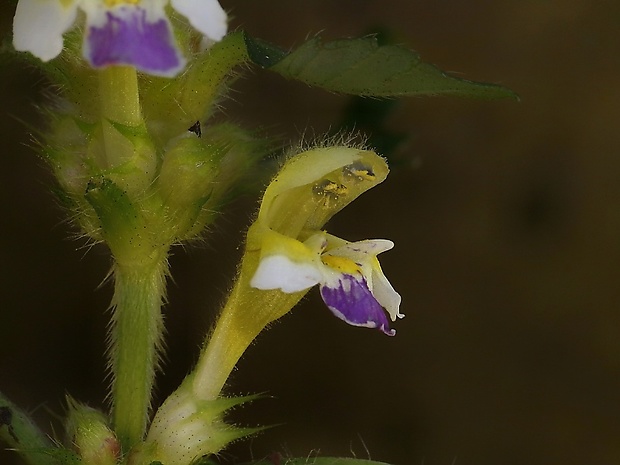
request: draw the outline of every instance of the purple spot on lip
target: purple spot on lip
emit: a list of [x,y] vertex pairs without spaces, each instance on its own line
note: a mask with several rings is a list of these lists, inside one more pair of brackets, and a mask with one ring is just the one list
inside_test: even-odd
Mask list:
[[130,65],[148,73],[160,75],[172,75],[184,65],[184,61],[176,47],[169,22],[166,18],[161,18],[154,22],[147,22],[146,17],[146,11],[137,7],[122,7],[112,11],[106,12],[106,22],[102,27],[90,26],[85,45],[85,54],[87,58],[94,67],[103,67],[109,65]]
[[348,274],[343,274],[339,280],[337,289],[322,285],[320,289],[321,295],[328,308],[339,318],[352,325],[379,329],[387,335],[391,336],[395,335],[396,331],[389,328],[389,322],[384,310],[371,293],[366,282],[363,278],[360,281],[353,276]]

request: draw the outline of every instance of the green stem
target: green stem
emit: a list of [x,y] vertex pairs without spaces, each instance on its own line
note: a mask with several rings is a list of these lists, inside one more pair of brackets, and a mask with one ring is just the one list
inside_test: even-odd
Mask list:
[[165,293],[165,279],[167,268],[165,255],[161,259],[142,264],[127,266],[116,265],[114,270],[115,290],[113,303],[114,311],[111,333],[110,363],[114,377],[112,390],[114,427],[125,452],[144,437],[151,399],[151,394],[163,327],[161,308]]
[[37,427],[27,414],[18,408],[0,392],[0,441],[6,443],[10,448],[15,450],[28,464],[35,465],[52,465],[56,463],[55,459],[46,453],[54,447],[51,442]]
[[142,120],[139,97],[137,75],[135,68],[122,66],[114,66],[100,70],[99,87],[102,117],[127,126],[137,126],[141,124]]
[[99,74],[99,94],[105,155],[104,166],[108,168],[112,168],[119,165],[133,157],[134,149],[124,136],[115,129],[112,123],[115,123],[130,127],[139,127],[144,123],[141,112],[137,74],[134,67],[114,66],[102,70]]

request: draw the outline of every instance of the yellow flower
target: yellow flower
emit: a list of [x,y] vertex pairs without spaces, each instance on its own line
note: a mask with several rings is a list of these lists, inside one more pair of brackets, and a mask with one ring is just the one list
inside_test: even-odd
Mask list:
[[388,170],[384,160],[372,152],[350,147],[330,147],[311,150],[298,155],[287,162],[265,192],[258,217],[248,234],[248,252],[259,252],[258,264],[250,281],[250,287],[262,290],[278,290],[292,295],[318,285],[324,302],[335,315],[351,325],[376,328],[391,336],[396,332],[390,329],[386,311],[392,321],[404,316],[399,311],[401,297],[393,288],[383,273],[376,257],[380,253],[392,248],[394,244],[388,240],[378,239],[350,243],[322,231],[324,224],[337,212],[366,190],[383,181],[387,175]]

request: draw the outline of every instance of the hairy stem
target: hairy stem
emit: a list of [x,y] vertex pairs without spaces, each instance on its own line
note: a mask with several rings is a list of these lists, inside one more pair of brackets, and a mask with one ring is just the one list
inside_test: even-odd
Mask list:
[[113,375],[112,397],[113,401],[113,425],[125,451],[144,437],[151,398],[151,394],[163,329],[161,309],[165,294],[165,279],[167,268],[165,256],[161,259],[147,264],[124,266],[116,265],[114,270],[115,290],[113,303],[114,313],[110,337],[110,363]]

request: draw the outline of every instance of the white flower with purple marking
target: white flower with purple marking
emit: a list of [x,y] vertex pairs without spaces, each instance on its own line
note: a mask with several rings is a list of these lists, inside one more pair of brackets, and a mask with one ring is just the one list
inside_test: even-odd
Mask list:
[[83,47],[83,56],[95,68],[120,65],[132,66],[145,73],[169,77],[175,76],[184,68],[186,61],[176,42],[171,24],[164,9],[169,4],[179,13],[187,18],[191,25],[210,40],[220,41],[227,32],[227,15],[216,0],[19,0],[13,22],[13,44],[17,51],[27,51],[46,62],[58,56],[63,48],[63,34],[71,28],[81,9],[86,17]]
[[252,287],[264,290],[279,289],[286,293],[300,292],[318,284],[323,301],[337,317],[354,326],[376,328],[391,336],[397,332],[389,327],[388,314],[392,321],[405,316],[399,312],[401,298],[391,285],[383,273],[376,255],[393,248],[393,242],[381,239],[360,241],[351,243],[322,232],[313,235],[303,243],[286,238],[271,231],[264,241],[259,265],[250,283]]
[[[390,241],[381,239],[349,242],[326,233],[322,228],[330,218],[363,193],[385,180],[389,171],[386,161],[371,150],[348,146],[330,146],[310,149],[289,158],[265,190],[257,218],[248,231],[245,262],[241,272],[248,271],[247,279],[241,278],[250,288],[266,291],[276,291],[297,296],[297,300],[274,297],[272,301],[297,302],[310,287],[318,285],[324,302],[337,317],[352,325],[378,329],[390,336],[395,334],[389,323],[403,317],[399,310],[401,299],[382,272],[377,255],[392,248],[394,244]],[[273,302],[273,309],[268,308],[260,311],[272,311],[280,317],[284,312]]]

